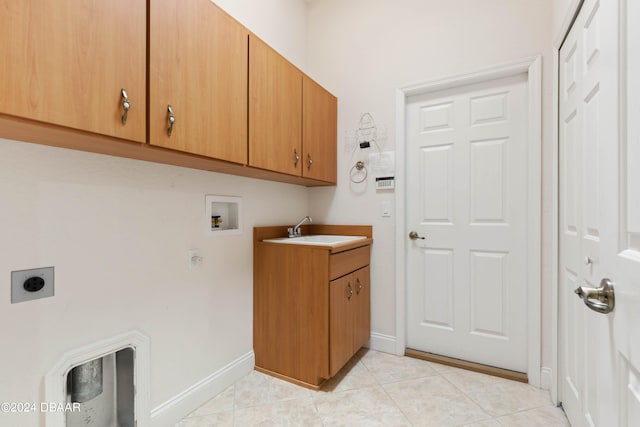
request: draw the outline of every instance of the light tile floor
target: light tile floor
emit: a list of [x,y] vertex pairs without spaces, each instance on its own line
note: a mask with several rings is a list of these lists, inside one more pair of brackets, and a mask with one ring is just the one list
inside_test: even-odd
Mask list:
[[176,427],[225,426],[320,426],[444,426],[492,427],[509,426],[569,426],[568,422],[562,410],[552,405],[548,392],[525,384],[434,363],[363,349],[332,379],[320,391],[315,392],[254,371],[178,423]]

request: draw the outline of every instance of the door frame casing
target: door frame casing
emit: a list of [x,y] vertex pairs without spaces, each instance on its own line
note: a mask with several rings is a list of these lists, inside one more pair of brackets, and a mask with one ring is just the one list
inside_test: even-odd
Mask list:
[[406,216],[406,181],[406,108],[409,97],[526,73],[527,77],[528,120],[527,141],[528,150],[527,203],[528,208],[527,235],[528,282],[527,287],[527,373],[530,384],[539,387],[541,382],[541,210],[541,143],[542,125],[541,112],[542,80],[541,56],[536,56],[509,63],[432,81],[405,86],[396,90],[396,141],[400,142],[396,145],[396,178],[398,191],[395,198],[396,202],[395,208],[397,213],[396,231],[396,354],[403,355],[406,347],[406,335],[407,257],[405,240],[408,232]]

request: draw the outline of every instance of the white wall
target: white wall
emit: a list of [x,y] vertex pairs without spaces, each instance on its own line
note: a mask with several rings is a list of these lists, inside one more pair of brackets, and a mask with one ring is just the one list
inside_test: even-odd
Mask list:
[[[550,142],[551,40],[563,20],[565,7],[573,0],[483,0],[440,0],[366,1],[316,0],[309,5],[307,16],[302,0],[217,0],[218,4],[339,97],[339,187],[310,190],[300,187],[4,140],[0,140],[0,273],[4,277],[0,291],[0,402],[43,400],[43,376],[65,351],[135,328],[151,337],[151,408],[156,407],[252,349],[252,278],[251,227],[291,222],[310,212],[318,222],[373,224],[375,241],[373,256],[373,332],[395,336],[394,245],[405,237],[394,235],[395,218],[380,218],[380,203],[394,196],[376,194],[371,185],[362,194],[352,191],[346,178],[353,159],[343,149],[345,131],[356,129],[361,112],[372,112],[389,136],[385,148],[393,151],[395,127],[395,89],[404,85],[473,70],[537,54],[544,54],[543,231],[544,260],[543,365],[549,366],[550,274]],[[242,195],[245,205],[245,234],[214,239],[205,237],[204,194]],[[56,297],[11,306],[9,271],[51,265],[56,267]],[[191,272],[186,269],[186,250],[197,247],[204,251],[204,269]],[[39,426],[39,414],[21,415],[17,424]]]
[[395,336],[395,269],[403,267],[394,265],[395,245],[404,242],[405,234],[395,236],[395,217],[382,219],[380,204],[387,200],[394,201],[393,193],[376,193],[371,177],[367,189],[359,194],[349,183],[348,173],[355,160],[344,148],[347,132],[357,129],[360,113],[372,112],[378,125],[385,126],[387,133],[386,150],[391,150],[402,141],[394,141],[396,127],[402,125],[395,122],[395,90],[406,85],[477,70],[536,55],[543,55],[543,251],[543,366],[551,366],[551,299],[549,286],[551,274],[550,250],[551,246],[551,70],[552,66],[551,45],[551,0],[526,0],[516,1],[494,0],[404,0],[400,1],[322,0],[309,4],[308,72],[339,97],[339,183],[337,188],[320,188],[311,190],[310,211],[322,221],[337,223],[372,223],[374,227],[374,244],[372,266],[372,330],[382,335]]
[[232,16],[294,64],[305,71],[306,59],[306,42],[307,26],[306,13],[307,9],[305,0],[216,0],[214,2],[224,9]]
[[[308,213],[308,190],[302,187],[4,140],[0,140],[0,373],[0,402],[39,402],[44,400],[44,376],[65,352],[136,328],[151,338],[151,408],[155,408],[252,349],[252,226],[292,223]],[[298,64],[305,64],[304,5],[296,0],[271,0],[258,2],[223,2],[245,26],[259,25],[255,32]],[[245,230],[241,236],[206,237],[205,194],[243,196]],[[10,271],[55,265],[55,297],[10,305]],[[0,413],[0,425],[42,426],[42,416],[36,413],[9,417]],[[187,271],[187,249],[202,248],[205,266],[199,271]]]
[[568,11],[575,11],[576,7],[580,0],[555,0],[551,2],[552,8],[552,35],[553,37],[552,42],[556,42],[565,36],[561,32],[562,26],[569,23],[574,16]]

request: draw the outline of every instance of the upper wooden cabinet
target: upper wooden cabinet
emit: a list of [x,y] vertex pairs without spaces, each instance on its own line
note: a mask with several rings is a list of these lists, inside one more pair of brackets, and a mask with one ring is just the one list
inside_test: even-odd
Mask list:
[[[27,119],[138,142],[146,142],[146,23],[147,1],[117,0],[82,2],[67,0],[0,0],[0,114]],[[123,111],[121,91],[124,87],[128,96],[130,105],[125,125],[122,120]]]
[[[247,164],[247,121],[248,31],[208,0],[156,0],[150,3],[150,17],[149,142],[153,145],[242,164]],[[169,136],[169,104],[174,117],[173,128]]]
[[330,185],[336,183],[336,99],[209,0],[121,0],[76,2],[68,0],[0,0],[0,137],[86,151],[309,186]]
[[304,74],[303,79],[303,122],[302,126],[303,132],[303,163],[302,173],[304,177],[334,183],[337,179],[337,98]]
[[337,99],[331,94],[300,71],[275,51],[255,36],[250,35],[249,50],[249,165],[259,168],[330,183],[336,183],[337,121]]
[[252,34],[249,38],[249,166],[300,176],[303,162],[302,143],[302,73],[278,53]]

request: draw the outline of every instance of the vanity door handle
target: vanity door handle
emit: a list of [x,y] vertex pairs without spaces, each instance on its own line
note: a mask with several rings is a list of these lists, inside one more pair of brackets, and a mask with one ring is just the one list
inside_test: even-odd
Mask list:
[[352,300],[351,299],[353,295],[353,289],[350,282],[348,284],[348,300]]
[[298,168],[297,167],[298,163],[300,159],[299,153],[298,155],[297,150],[298,149],[294,149],[294,167]]
[[175,115],[173,111],[172,105],[168,105],[167,109],[168,117],[168,126],[167,133],[169,137],[172,135],[174,125],[176,120]]
[[123,125],[126,125],[129,109],[130,111],[131,104],[128,98],[128,96],[125,88],[122,88],[121,91],[122,104],[123,113],[121,119]]
[[356,280],[357,286],[356,290],[356,294],[359,295],[361,291],[363,286],[362,285],[359,278],[357,279]]

